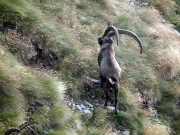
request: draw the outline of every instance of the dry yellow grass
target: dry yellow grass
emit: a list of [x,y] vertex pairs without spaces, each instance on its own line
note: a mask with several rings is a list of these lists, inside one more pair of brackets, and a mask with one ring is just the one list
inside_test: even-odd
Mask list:
[[136,17],[136,13],[134,8],[132,8],[132,7],[129,2],[130,1],[124,0],[120,0],[122,1],[116,0],[106,0],[108,6],[113,8],[115,13],[116,13],[117,17],[118,16],[122,14],[131,15],[129,16],[133,15],[131,16]]
[[153,24],[162,23],[160,22],[164,19],[157,9],[153,7],[141,7],[143,8],[139,8],[137,11],[139,12],[137,12],[141,19],[148,24],[152,26]]
[[174,47],[171,46],[167,48],[159,51],[158,54],[158,56],[156,60],[156,68],[159,73],[165,78],[167,79],[171,79],[177,75],[180,70],[180,61],[179,57],[180,55],[180,50]]
[[157,124],[152,123],[150,124],[148,124],[146,129],[145,130],[144,134],[142,135],[170,135],[171,133],[171,132],[170,128],[164,125],[156,123]]
[[[148,32],[149,37],[153,40],[155,39],[157,41],[158,45],[157,47],[163,47],[168,46],[179,47],[180,41],[180,34],[174,29],[173,25],[168,23],[162,16],[156,8],[152,7],[147,7],[149,8],[140,8],[138,11],[138,15],[139,13],[140,17],[147,17],[142,19],[145,19],[145,21],[149,22],[151,21],[153,25],[147,26],[148,29],[147,33]],[[175,41],[177,42],[174,42]]]
[[[168,46],[178,47],[180,50],[179,46],[180,42],[180,37],[179,39],[180,34],[174,29],[172,25],[160,23],[158,23],[153,27],[149,27],[149,37],[151,37],[157,40],[158,46],[156,47],[161,47],[165,48],[163,47]],[[177,42],[174,42],[175,41]]]
[[167,14],[171,15],[170,14],[173,6],[174,8],[176,4],[174,1],[170,0],[156,0],[155,4],[164,14],[165,15],[169,15]]
[[140,13],[141,11],[145,13],[148,12],[149,12],[149,16],[151,14],[150,18],[148,18],[149,20],[152,19],[154,24],[148,27],[148,32],[149,38],[156,41],[156,49],[154,50],[157,55],[157,56],[155,59],[155,67],[157,72],[161,74],[161,76],[162,76],[167,79],[171,79],[177,75],[180,71],[180,58],[179,60],[180,52],[180,34],[174,29],[173,25],[170,24],[166,22],[163,18],[155,8],[149,7],[151,8],[145,9],[140,9],[139,12],[140,15],[144,13]]
[[149,35],[152,36],[154,38],[156,38],[158,44],[157,49],[157,55],[156,62],[155,66],[157,70],[163,77],[167,79],[171,79],[177,75],[180,70],[180,58],[179,60],[180,52],[180,41],[179,34],[171,25],[159,23],[160,24],[156,24],[155,27],[151,28],[150,29],[151,34]]

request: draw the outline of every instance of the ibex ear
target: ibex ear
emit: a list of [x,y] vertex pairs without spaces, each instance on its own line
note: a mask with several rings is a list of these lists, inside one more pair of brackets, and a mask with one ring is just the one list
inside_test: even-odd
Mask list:
[[101,46],[103,44],[103,40],[102,37],[100,37],[98,38],[98,42]]

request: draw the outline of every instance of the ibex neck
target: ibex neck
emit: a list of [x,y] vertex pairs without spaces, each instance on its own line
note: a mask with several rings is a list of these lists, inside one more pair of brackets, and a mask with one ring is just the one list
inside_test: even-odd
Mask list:
[[109,44],[105,44],[101,47],[101,51],[102,55],[104,55],[107,56],[105,55],[110,56],[115,56],[114,48],[113,45]]
[[101,44],[101,49],[108,48],[112,48],[113,50],[113,48],[112,44],[103,44],[102,46]]

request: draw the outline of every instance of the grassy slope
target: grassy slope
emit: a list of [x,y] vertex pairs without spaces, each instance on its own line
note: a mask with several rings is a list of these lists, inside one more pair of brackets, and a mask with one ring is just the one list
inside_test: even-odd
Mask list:
[[164,17],[169,21],[171,22],[169,23],[172,23],[177,30],[180,31],[180,18],[179,20],[180,14],[180,1],[178,0],[155,0],[157,1],[151,0],[147,0],[149,3],[149,5],[152,5],[158,8]]
[[[72,2],[65,0],[54,0],[50,1],[46,0],[41,1],[29,0],[25,2],[19,0],[15,3],[11,0],[2,0],[0,3],[0,13],[2,17],[0,21],[0,27],[4,21],[17,22],[17,27],[23,33],[23,37],[15,30],[11,30],[1,37],[0,45],[0,54],[1,58],[0,69],[0,93],[1,98],[0,107],[1,111],[0,116],[0,133],[2,133],[10,126],[17,126],[26,120],[26,112],[30,105],[36,102],[45,103],[44,107],[39,110],[30,117],[40,122],[39,131],[43,131],[42,128],[47,122],[50,126],[46,129],[55,128],[50,134],[70,134],[74,132],[78,134],[105,134],[109,126],[108,121],[115,123],[131,130],[131,132],[149,135],[156,131],[156,134],[169,134],[163,130],[165,125],[170,126],[175,130],[177,134],[180,132],[178,127],[179,123],[178,119],[180,112],[178,104],[180,95],[179,84],[180,58],[179,60],[180,51],[179,44],[180,44],[179,35],[170,24],[160,22],[164,19],[154,7],[133,7],[125,0],[101,0],[103,1],[95,0],[91,1],[85,0],[77,0]],[[29,64],[25,54],[34,48],[34,42],[42,42],[45,46],[46,50],[54,50],[62,60],[60,65],[57,68],[60,74],[61,80],[68,81],[67,90],[72,96],[78,97],[80,90],[80,80],[83,76],[94,75],[98,74],[97,55],[98,50],[97,39],[104,31],[107,25],[113,25],[119,28],[128,29],[136,33],[142,41],[144,46],[144,53],[140,57],[137,43],[130,38],[121,35],[121,46],[116,47],[116,56],[123,70],[122,83],[121,87],[119,108],[126,113],[122,112],[115,117],[114,114],[105,112],[101,109],[96,109],[93,116],[90,120],[85,116],[80,117],[78,114],[72,115],[64,105],[57,103],[62,102],[62,96],[59,102],[59,85],[57,81],[48,75],[33,70],[21,63]],[[158,114],[155,118],[159,118],[165,123],[155,126],[151,122],[147,121],[148,117],[148,113],[140,108],[136,95],[140,91],[148,94],[149,103],[157,108]],[[71,128],[82,120],[86,122],[85,127],[80,124],[82,128]],[[52,108],[52,112],[46,114],[48,107]],[[53,122],[56,118],[56,123],[51,123]]]

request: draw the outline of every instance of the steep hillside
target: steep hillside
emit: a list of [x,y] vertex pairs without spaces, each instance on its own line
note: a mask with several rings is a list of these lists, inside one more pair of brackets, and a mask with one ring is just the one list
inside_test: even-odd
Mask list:
[[[77,0],[73,1],[63,0],[60,1],[56,0],[25,0],[1,0],[0,3],[0,100],[0,134],[4,134],[10,127],[17,127],[26,122],[34,121],[39,122],[30,125],[25,129],[21,131],[21,134],[56,135],[76,134],[101,135],[116,134],[116,131],[127,131],[135,135],[159,135],[180,134],[180,119],[180,83],[179,79],[180,75],[180,35],[178,31],[180,22],[178,0],[149,0],[145,1],[139,0]],[[64,101],[64,97],[71,97],[77,102],[81,102],[82,97],[95,90],[94,85],[88,78],[93,78],[99,81],[99,70],[97,59],[99,48],[97,40],[103,33],[106,28],[111,25],[113,25],[120,29],[127,29],[137,34],[143,43],[143,54],[139,55],[139,48],[137,43],[131,38],[120,34],[120,45],[115,47],[116,57],[123,71],[120,90],[118,107],[120,111],[117,116],[111,111],[101,107],[104,101],[102,91],[95,92],[99,106],[95,107],[91,116],[70,109]],[[167,1],[169,5],[165,4]]]

